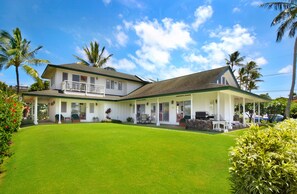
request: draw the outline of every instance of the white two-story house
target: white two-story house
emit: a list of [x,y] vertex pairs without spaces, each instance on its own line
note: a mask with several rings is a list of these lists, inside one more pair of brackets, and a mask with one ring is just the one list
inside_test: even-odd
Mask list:
[[[34,123],[38,124],[37,115],[37,104],[42,103],[47,104],[50,120],[55,121],[57,115],[61,115],[65,118],[71,118],[72,114],[77,114],[80,118],[80,122],[91,122],[95,119],[103,120],[108,118],[124,121],[129,117],[134,118],[135,124],[140,114],[147,114],[156,125],[165,124],[178,124],[180,119],[185,117],[190,118],[195,118],[204,114],[215,120],[220,120],[233,121],[234,111],[235,104],[256,103],[264,102],[267,100],[255,94],[241,90],[231,70],[228,66],[206,71],[157,82],[151,82],[137,76],[104,69],[100,68],[90,67],[75,63],[75,64],[54,65],[48,64],[41,77],[50,80],[50,90],[31,92],[27,92],[23,94],[24,100],[33,106]],[[107,109],[112,111],[107,115],[106,113]],[[60,116],[57,122],[61,122]],[[260,108],[257,112],[260,114]],[[241,112],[245,112],[244,108]]]

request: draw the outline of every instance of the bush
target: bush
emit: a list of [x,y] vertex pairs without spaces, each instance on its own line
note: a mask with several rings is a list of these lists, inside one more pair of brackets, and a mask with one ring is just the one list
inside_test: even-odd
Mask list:
[[134,120],[132,117],[129,117],[126,119],[128,123],[129,121],[130,123],[135,121]]
[[261,129],[257,126],[253,126],[242,136],[237,139],[236,146],[231,148],[230,157],[231,166],[229,170],[230,174],[230,178],[232,185],[232,189],[234,193],[296,193],[297,191],[297,120],[290,119],[271,127],[265,129]]
[[18,99],[20,98],[16,95],[12,95],[10,96],[6,93],[0,91],[0,164],[2,164],[5,156],[9,156],[10,155],[9,150],[9,145],[11,140],[11,136],[13,132],[16,132],[19,128],[21,123],[22,117],[23,107],[23,103]]

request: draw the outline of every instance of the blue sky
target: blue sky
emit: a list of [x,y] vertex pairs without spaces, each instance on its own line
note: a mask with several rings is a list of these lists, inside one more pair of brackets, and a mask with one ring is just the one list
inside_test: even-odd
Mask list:
[[[84,56],[81,48],[95,40],[99,42],[101,46],[105,46],[108,54],[112,52],[113,56],[108,65],[115,67],[118,71],[160,80],[192,73],[225,65],[225,59],[231,53],[237,50],[245,57],[246,61],[254,60],[261,66],[264,82],[259,84],[259,89],[252,92],[259,93],[268,93],[273,97],[288,96],[291,83],[291,69],[294,40],[286,37],[279,43],[275,43],[277,27],[270,27],[270,23],[277,13],[257,7],[261,1],[257,0],[187,0],[179,1],[151,0],[147,1],[129,0],[90,0],[86,1],[70,0],[1,0],[0,13],[0,29],[11,32],[14,28],[19,27],[26,39],[31,40],[32,48],[42,45],[43,49],[37,54],[38,58],[48,59],[53,64],[62,64],[76,62],[74,55]],[[0,71],[0,79],[10,85],[15,85],[15,69],[9,69]],[[22,85],[29,85],[34,81],[21,71],[20,80]],[[45,65],[35,67],[41,75],[46,66]]]

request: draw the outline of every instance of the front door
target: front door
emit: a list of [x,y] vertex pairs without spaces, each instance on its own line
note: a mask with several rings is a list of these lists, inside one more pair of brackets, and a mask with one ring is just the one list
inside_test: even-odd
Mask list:
[[71,114],[77,114],[80,118],[82,120],[86,120],[86,103],[72,103],[71,106],[72,110],[71,108]]

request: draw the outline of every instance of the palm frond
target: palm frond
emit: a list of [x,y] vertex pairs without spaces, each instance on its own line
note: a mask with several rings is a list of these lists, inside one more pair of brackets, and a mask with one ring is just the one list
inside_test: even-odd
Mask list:
[[289,8],[291,5],[291,3],[283,2],[266,2],[268,3],[264,3],[259,6],[265,8],[269,9],[273,9],[278,11],[282,11]]
[[28,65],[23,65],[23,68],[27,74],[36,80],[39,78],[39,75],[37,71],[33,68]]
[[38,59],[34,58],[32,59],[28,59],[26,62],[26,63],[35,65],[39,65],[46,64],[50,63],[50,61],[43,59]]
[[83,65],[90,66],[90,64],[86,61],[80,57],[79,57],[75,55],[73,55],[79,62],[78,63]]

